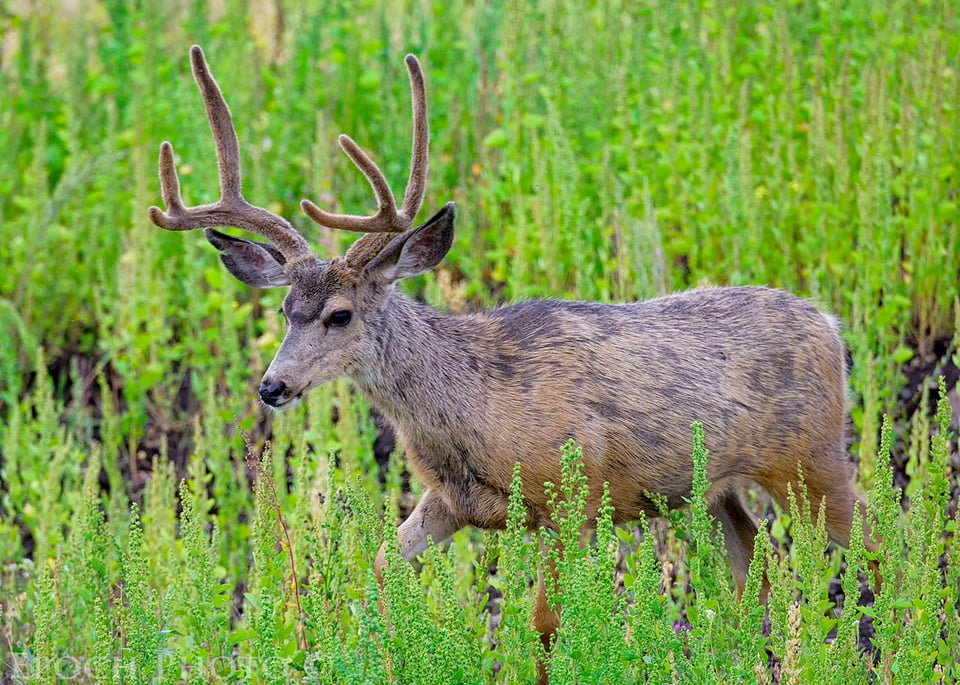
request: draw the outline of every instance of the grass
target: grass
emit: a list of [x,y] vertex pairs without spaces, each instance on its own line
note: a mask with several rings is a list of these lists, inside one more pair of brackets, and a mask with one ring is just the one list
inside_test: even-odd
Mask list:
[[[110,2],[0,3],[0,480],[0,680],[7,682],[103,681],[529,682],[536,676],[536,637],[529,624],[539,551],[516,525],[499,535],[466,531],[427,555],[419,572],[397,563],[380,591],[373,577],[372,559],[409,503],[401,453],[379,465],[372,447],[379,432],[366,407],[342,380],[314,391],[301,408],[270,419],[262,415],[254,390],[284,331],[276,313],[281,292],[248,290],[230,278],[200,235],[162,233],[148,222],[145,208],[160,201],[155,164],[160,141],[174,141],[186,201],[209,202],[216,192],[215,156],[187,59],[189,44],[201,43],[235,115],[248,198],[290,218],[320,252],[345,250],[348,235],[321,235],[296,207],[303,196],[343,211],[363,212],[371,202],[365,181],[335,147],[336,133],[348,132],[375,155],[394,185],[407,177],[410,102],[401,57],[414,51],[425,66],[430,106],[431,170],[424,215],[452,199],[458,202],[457,241],[442,267],[404,287],[437,307],[471,310],[538,296],[627,301],[704,284],[768,284],[811,297],[843,320],[851,359],[851,451],[878,522],[883,591],[859,597],[871,555],[856,540],[845,554],[826,546],[822,528],[805,516],[801,492],[793,511],[770,513],[745,599],[739,603],[695,495],[691,515],[631,530],[601,528],[595,545],[570,554],[553,594],[566,608],[549,669],[554,681],[955,682],[960,648],[958,611],[956,399],[951,414],[960,339],[960,63],[960,18],[952,2],[762,3],[501,2],[206,3]],[[557,484],[557,516],[576,513],[576,469],[569,460],[570,483]],[[768,634],[755,600],[763,561],[771,583]]]

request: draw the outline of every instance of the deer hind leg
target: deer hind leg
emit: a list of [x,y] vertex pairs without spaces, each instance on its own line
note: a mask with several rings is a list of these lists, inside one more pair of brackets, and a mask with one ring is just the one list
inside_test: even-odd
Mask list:
[[708,511],[720,524],[723,534],[728,557],[737,586],[738,597],[743,593],[754,549],[754,543],[758,529],[753,517],[744,506],[737,492],[729,491],[710,503]]
[[[820,474],[805,465],[803,472],[803,477],[813,523],[818,519],[822,502],[826,502],[824,514],[826,532],[832,541],[845,548],[849,546],[854,507],[859,505],[865,542],[870,548],[866,504],[862,497],[857,493],[845,472]],[[775,483],[764,483],[764,487],[785,508],[789,503],[787,486],[788,482],[799,504],[800,495],[796,477]]]
[[[837,457],[828,461],[827,468],[821,463],[808,460],[803,463],[803,475],[813,523],[819,518],[821,502],[826,502],[824,514],[826,532],[831,540],[838,545],[845,548],[849,547],[854,508],[859,507],[865,549],[872,552],[876,550],[876,545],[871,540],[871,530],[866,502],[851,482],[845,449],[839,448]],[[797,477],[761,483],[784,508],[789,504],[787,484],[790,483],[795,496],[799,499],[800,495],[797,485]],[[882,580],[879,574],[876,562],[871,561],[869,565],[875,576],[877,589],[881,587]]]
[[[852,483],[842,476],[835,481],[815,481],[815,488],[807,483],[812,515],[815,521],[819,515],[820,502],[825,498],[826,506],[824,513],[826,532],[833,542],[845,548],[849,547],[855,507],[859,508],[864,546],[867,551],[874,552],[878,548],[871,540],[871,529],[866,501],[856,490]],[[877,590],[881,589],[882,581],[877,562],[871,560],[868,564],[870,570],[873,574]]]

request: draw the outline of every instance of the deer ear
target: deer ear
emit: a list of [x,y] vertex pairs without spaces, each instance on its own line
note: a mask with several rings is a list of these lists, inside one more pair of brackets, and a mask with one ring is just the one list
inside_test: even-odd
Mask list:
[[401,279],[427,272],[439,264],[452,246],[454,231],[455,204],[451,201],[425,223],[399,235],[374,257],[363,270],[365,276],[382,284],[389,284]]
[[290,281],[283,269],[285,260],[280,251],[271,244],[252,241],[233,237],[207,227],[204,232],[208,241],[219,250],[221,260],[228,270],[239,280],[248,285],[259,288],[272,288],[290,285]]

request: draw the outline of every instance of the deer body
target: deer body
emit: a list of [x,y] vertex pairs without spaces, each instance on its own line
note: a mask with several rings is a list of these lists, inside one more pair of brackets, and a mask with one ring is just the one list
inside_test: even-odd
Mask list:
[[[400,210],[379,168],[345,135],[340,146],[368,178],[379,205],[371,218],[328,213],[305,200],[302,209],[320,225],[365,233],[342,257],[320,261],[286,219],[246,202],[241,193],[238,143],[228,107],[197,46],[191,52],[193,72],[204,98],[219,161],[221,197],[215,204],[187,208],[182,202],[170,143],[160,145],[160,180],[167,212],[151,206],[150,218],[169,231],[202,228],[232,274],[252,287],[290,287],[282,308],[289,328],[260,386],[260,397],[269,406],[286,409],[312,388],[345,375],[395,427],[414,471],[427,487],[419,504],[398,530],[402,555],[408,560],[467,524],[494,529],[504,526],[514,465],[520,461],[529,526],[551,525],[543,483],[560,483],[559,450],[571,438],[582,448],[590,492],[587,515],[595,518],[604,482],[608,482],[617,523],[658,513],[649,494],[665,495],[669,506],[681,506],[692,485],[692,421],[702,421],[711,455],[708,467],[710,510],[721,524],[734,576],[744,586],[757,528],[736,493],[741,484],[756,482],[783,504],[801,466],[815,517],[825,498],[827,532],[838,544],[848,543],[854,505],[863,501],[851,486],[844,436],[846,382],[843,348],[834,322],[808,302],[778,290],[756,287],[702,289],[633,304],[531,301],[475,315],[446,315],[409,299],[394,289],[397,281],[435,268],[453,244],[454,208],[450,203],[423,225],[411,228],[425,193],[428,139],[423,78],[416,58],[406,57],[413,96],[414,132],[410,180]],[[547,636],[558,624],[541,591],[534,623]],[[248,241],[215,231],[214,226],[233,226],[264,235],[270,243]]]
[[[647,494],[663,494],[671,506],[681,506],[690,492],[692,473],[690,423],[703,422],[711,455],[708,470],[712,496],[722,500],[748,481],[759,483],[781,499],[800,462],[809,481],[825,473],[830,481],[849,481],[844,439],[845,382],[843,348],[832,321],[807,302],[778,290],[748,287],[704,289],[629,305],[544,301],[527,302],[480,315],[446,316],[394,292],[374,326],[381,332],[375,356],[350,377],[367,398],[394,425],[416,475],[443,501],[457,529],[468,523],[485,529],[504,526],[513,466],[519,460],[531,525],[550,524],[543,482],[560,482],[558,451],[572,437],[582,449],[591,494],[586,513],[595,517],[603,482],[609,483],[617,523],[658,514]],[[425,548],[426,538],[405,539],[404,556],[413,557]]]

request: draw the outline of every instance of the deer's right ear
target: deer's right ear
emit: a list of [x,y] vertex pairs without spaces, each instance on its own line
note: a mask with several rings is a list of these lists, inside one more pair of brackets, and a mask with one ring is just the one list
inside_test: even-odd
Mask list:
[[291,285],[283,267],[285,260],[281,252],[272,245],[233,237],[207,227],[204,232],[208,241],[219,250],[221,260],[228,270],[239,280],[247,285],[259,288],[271,288]]
[[366,276],[384,284],[392,283],[398,280],[427,272],[439,264],[452,246],[454,231],[455,204],[450,202],[424,224],[401,234],[387,245],[366,267],[364,271]]

